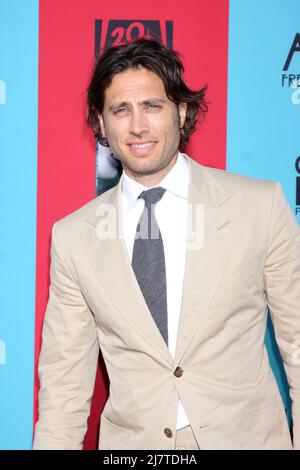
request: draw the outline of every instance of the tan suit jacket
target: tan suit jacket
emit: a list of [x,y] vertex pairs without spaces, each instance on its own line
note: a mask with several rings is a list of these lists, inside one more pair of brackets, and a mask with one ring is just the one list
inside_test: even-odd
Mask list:
[[[300,242],[299,229],[278,183],[254,179],[202,166],[188,158],[190,172],[189,203],[192,210],[203,207],[203,219],[200,228],[203,232],[203,245],[197,249],[187,248],[183,296],[175,360],[171,355],[154,322],[137,284],[123,239],[113,237],[114,214],[116,218],[116,229],[122,233],[121,200],[120,184],[53,225],[52,233],[50,294],[44,322],[42,349],[39,362],[40,389],[39,396],[39,415],[34,442],[34,449],[81,449],[86,431],[100,345],[110,379],[110,395],[101,417],[99,449],[174,449],[178,403],[180,397],[201,449],[292,449],[292,443],[282,400],[270,366],[264,341],[267,316],[266,309],[269,305],[279,346],[290,387],[293,409],[294,449],[300,449]],[[106,223],[110,234],[105,240],[102,231]],[[179,366],[184,373],[174,373]],[[190,223],[188,230],[189,236],[193,229]]]

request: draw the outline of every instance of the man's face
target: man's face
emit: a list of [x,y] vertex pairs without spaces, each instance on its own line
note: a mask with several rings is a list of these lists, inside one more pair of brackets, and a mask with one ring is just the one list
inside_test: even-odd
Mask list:
[[162,80],[154,73],[144,68],[130,69],[113,76],[111,85],[106,89],[103,113],[99,117],[102,135],[106,137],[113,153],[118,156],[126,173],[130,176],[139,180],[151,175],[160,174],[162,178],[175,163],[180,140],[180,127],[183,127],[186,113],[186,105],[182,104],[177,107],[167,96]]

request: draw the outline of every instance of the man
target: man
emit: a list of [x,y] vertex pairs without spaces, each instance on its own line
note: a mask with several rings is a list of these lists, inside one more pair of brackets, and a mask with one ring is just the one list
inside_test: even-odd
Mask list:
[[[54,224],[52,234],[50,295],[44,322],[42,348],[39,365],[41,387],[39,395],[39,414],[34,443],[34,449],[81,449],[86,430],[100,346],[110,379],[110,395],[101,417],[99,449],[300,449],[300,367],[297,352],[300,335],[300,243],[299,230],[278,183],[257,180],[202,166],[179,151],[179,146],[184,147],[195,126],[198,111],[203,116],[206,110],[205,89],[193,93],[183,82],[181,62],[176,54],[155,41],[138,40],[130,44],[109,49],[98,59],[89,88],[89,122],[101,143],[106,143],[120,160],[124,170],[119,184],[75,212]],[[290,388],[293,405],[293,443],[291,438],[281,397],[269,363],[264,341],[268,306],[269,305]]]

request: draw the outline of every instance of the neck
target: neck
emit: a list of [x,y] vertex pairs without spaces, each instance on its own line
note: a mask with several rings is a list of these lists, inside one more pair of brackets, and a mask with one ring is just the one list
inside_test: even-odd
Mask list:
[[155,173],[151,174],[141,174],[130,171],[128,168],[123,167],[124,172],[131,178],[133,179],[140,184],[146,187],[153,187],[158,185],[162,180],[170,171],[174,166],[177,161],[178,156],[178,152],[176,155],[166,167],[159,171]]

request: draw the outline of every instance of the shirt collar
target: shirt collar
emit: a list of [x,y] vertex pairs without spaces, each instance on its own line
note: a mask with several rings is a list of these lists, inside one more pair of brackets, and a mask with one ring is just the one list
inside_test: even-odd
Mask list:
[[[189,172],[187,159],[182,153],[178,151],[178,157],[176,163],[168,173],[155,187],[159,186],[176,195],[187,200],[188,196]],[[123,171],[121,178],[122,192],[128,207],[133,207],[142,191],[151,189],[137,182],[130,177]]]

